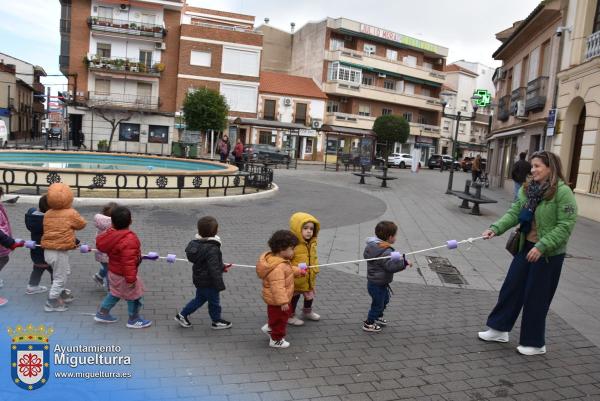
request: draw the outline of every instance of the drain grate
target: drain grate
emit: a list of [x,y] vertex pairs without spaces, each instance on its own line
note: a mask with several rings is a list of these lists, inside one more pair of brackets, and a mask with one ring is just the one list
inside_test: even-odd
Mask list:
[[436,272],[441,281],[445,283],[452,284],[461,284],[468,285],[468,283],[456,267],[452,265],[448,259],[443,257],[426,256],[429,266],[432,271]]

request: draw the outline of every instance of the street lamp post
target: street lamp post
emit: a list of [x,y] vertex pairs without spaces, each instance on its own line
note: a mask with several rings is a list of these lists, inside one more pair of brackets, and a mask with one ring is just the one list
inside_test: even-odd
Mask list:
[[[475,120],[478,107],[476,101],[479,97],[471,97],[473,111],[470,116],[463,116],[459,110],[456,114],[449,114],[444,111],[447,105],[447,101],[445,100],[442,101],[442,117],[457,121],[456,122],[456,126],[455,133],[454,137],[452,141],[452,156],[453,160],[452,163],[457,160],[457,147],[459,127],[461,121],[471,121]],[[452,194],[453,179],[454,167],[453,163],[450,168],[448,183],[446,194]],[[441,168],[443,168],[443,159],[442,164]]]

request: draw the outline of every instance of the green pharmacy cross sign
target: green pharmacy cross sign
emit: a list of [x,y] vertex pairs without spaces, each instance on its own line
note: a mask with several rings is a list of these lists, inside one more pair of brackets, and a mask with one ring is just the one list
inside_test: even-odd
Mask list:
[[486,107],[490,105],[491,101],[491,94],[488,90],[482,89],[478,89],[474,91],[473,98],[475,99],[475,103],[480,107]]

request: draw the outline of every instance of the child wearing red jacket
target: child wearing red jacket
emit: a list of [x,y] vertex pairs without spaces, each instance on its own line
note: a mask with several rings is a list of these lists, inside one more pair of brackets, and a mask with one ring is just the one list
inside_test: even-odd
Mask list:
[[126,327],[135,329],[149,327],[153,322],[145,319],[139,314],[142,304],[142,299],[145,288],[142,280],[138,275],[138,267],[142,259],[139,239],[135,233],[128,228],[132,222],[130,210],[122,206],[117,206],[112,210],[111,217],[112,227],[96,237],[96,246],[99,251],[108,255],[108,277],[110,284],[110,291],[103,300],[99,310],[94,317],[95,321],[103,323],[115,323],[118,319],[110,315],[110,311],[121,298],[127,300],[129,317]]

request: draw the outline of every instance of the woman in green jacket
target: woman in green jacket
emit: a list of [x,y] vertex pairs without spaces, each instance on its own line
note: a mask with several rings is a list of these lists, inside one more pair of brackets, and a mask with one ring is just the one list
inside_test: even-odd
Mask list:
[[489,330],[479,333],[479,338],[485,341],[508,342],[508,334],[523,308],[520,338],[518,352],[525,355],[545,354],[545,327],[546,317],[559,280],[567,243],[576,221],[577,205],[571,189],[565,184],[560,159],[553,152],[541,151],[531,155],[531,176],[519,191],[518,198],[504,216],[490,226],[482,235],[486,239],[502,234],[518,224],[520,235],[519,251],[514,257],[500,292],[497,304],[489,316],[487,322]]

